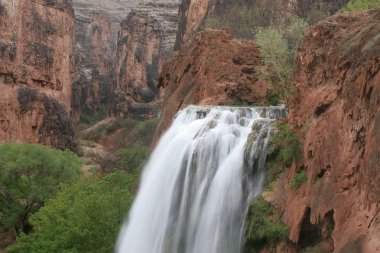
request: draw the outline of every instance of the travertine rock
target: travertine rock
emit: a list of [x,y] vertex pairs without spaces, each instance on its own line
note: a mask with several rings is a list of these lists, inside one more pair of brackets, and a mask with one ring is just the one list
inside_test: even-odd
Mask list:
[[265,84],[259,80],[256,74],[256,67],[260,65],[259,54],[259,50],[255,43],[251,41],[241,41],[233,40],[231,34],[226,30],[219,31],[215,30],[206,30],[190,40],[182,50],[169,61],[164,66],[159,79],[159,87],[164,88],[166,93],[164,98],[160,120],[155,136],[155,142],[163,132],[167,129],[178,110],[183,107],[190,104],[220,105],[246,103],[262,104],[266,103],[267,88]]
[[284,220],[290,227],[290,239],[300,244],[304,243],[311,228],[321,226],[317,223],[332,224],[331,239],[333,252],[380,252],[380,97],[380,9],[361,12],[336,15],[315,25],[307,32],[303,47],[300,51],[294,81],[297,90],[290,102],[290,121],[302,141],[303,149],[303,162],[291,170],[286,177],[286,182],[290,181],[296,170],[303,169],[307,170],[308,182],[295,192],[285,183],[282,193]]

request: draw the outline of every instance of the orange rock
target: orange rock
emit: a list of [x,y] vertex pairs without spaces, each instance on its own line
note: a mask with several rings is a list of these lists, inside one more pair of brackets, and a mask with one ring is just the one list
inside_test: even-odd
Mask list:
[[[308,173],[308,182],[295,192],[285,186],[285,193],[283,197],[284,220],[290,227],[290,239],[301,245],[310,228],[319,229],[321,240],[326,242],[330,240],[333,244],[328,247],[336,252],[348,252],[354,248],[359,252],[380,252],[380,47],[380,9],[361,12],[336,15],[315,25],[307,32],[302,49],[300,50],[294,78],[297,90],[290,100],[289,109],[289,119],[303,145],[303,165],[295,166],[287,173],[287,185],[296,171],[303,167]],[[323,232],[324,226],[330,226],[330,236]]]
[[260,105],[265,103],[266,99],[267,87],[263,82],[259,81],[256,72],[256,68],[260,63],[258,55],[259,51],[258,46],[254,43],[250,41],[241,41],[233,40],[230,33],[226,30],[220,31],[212,30],[208,30],[200,33],[192,39],[183,47],[181,51],[165,64],[159,78],[159,87],[165,89],[165,93],[159,125],[155,137],[156,141],[165,129],[167,129],[178,110],[183,107],[190,104],[221,105],[226,105],[243,102]]

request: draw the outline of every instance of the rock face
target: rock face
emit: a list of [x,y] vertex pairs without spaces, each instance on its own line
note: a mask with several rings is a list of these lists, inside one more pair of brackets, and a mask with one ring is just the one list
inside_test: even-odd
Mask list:
[[176,51],[180,49],[182,44],[187,41],[199,30],[211,23],[212,28],[220,28],[227,27],[231,29],[235,37],[240,38],[252,38],[252,31],[255,27],[266,26],[270,25],[294,15],[307,19],[310,23],[314,23],[328,16],[333,14],[345,4],[348,0],[336,0],[332,1],[324,0],[257,0],[250,1],[220,0],[183,0],[180,6],[179,15],[179,24],[175,47]]
[[72,106],[77,115],[80,111],[90,114],[95,114],[110,103],[111,95],[115,83],[114,74],[114,66],[116,47],[116,41],[115,34],[112,30],[112,22],[108,13],[101,11],[94,11],[86,15],[77,10],[76,15],[76,37],[75,35],[76,45],[74,55],[75,64],[73,78]]
[[0,142],[13,141],[40,143],[60,148],[75,149],[74,133],[70,118],[71,78],[70,72],[74,25],[74,14],[70,0],[34,0],[28,1],[16,0],[8,1],[0,0],[0,88],[2,92],[2,98],[0,102]]
[[162,111],[159,124],[156,132],[155,139],[157,141],[162,132],[167,129],[173,118],[180,108],[190,104],[220,105],[252,103],[257,104],[264,104],[266,100],[267,87],[259,80],[256,74],[256,67],[260,65],[259,54],[259,49],[253,42],[233,40],[231,34],[226,30],[209,30],[201,32],[188,43],[181,51],[165,64],[159,78],[158,86],[166,90],[162,107]]
[[296,170],[305,169],[309,180],[297,191],[290,190],[287,182],[278,197],[284,202],[279,204],[284,208],[284,220],[290,227],[290,239],[301,245],[307,245],[308,235],[315,231],[321,241],[329,242],[329,249],[339,253],[350,252],[380,252],[380,138],[380,9],[350,14],[340,14],[318,23],[307,32],[303,47],[300,52],[295,77],[295,84],[297,91],[290,101],[290,120],[303,145],[303,161],[301,165],[294,166],[284,180],[290,181]]
[[150,117],[158,114],[158,105],[155,101],[160,97],[160,92],[157,86],[158,75],[162,67],[163,61],[166,60],[173,50],[177,28],[178,16],[178,0],[162,0],[142,4],[135,8],[121,24],[117,46],[116,69],[117,86],[116,91],[116,100],[114,103],[114,111],[119,115],[133,115],[141,117]]
[[120,1],[114,0],[107,1],[95,0],[74,0],[73,4],[76,19],[75,24],[75,39],[74,64],[72,101],[73,114],[74,118],[78,119],[81,112],[92,115],[96,114],[110,106],[113,92],[116,86],[116,81],[114,72],[117,46],[117,36],[120,23],[122,20],[139,1],[137,0],[124,0]]

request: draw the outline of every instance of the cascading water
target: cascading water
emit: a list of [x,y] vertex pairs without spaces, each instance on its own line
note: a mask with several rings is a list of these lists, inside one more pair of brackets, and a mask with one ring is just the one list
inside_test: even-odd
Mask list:
[[233,107],[213,107],[191,106],[178,113],[171,127],[161,139],[144,170],[139,192],[131,210],[129,217],[120,234],[116,252],[121,253],[237,253],[241,251],[241,244],[244,232],[244,220],[250,201],[261,191],[264,178],[264,167],[268,143],[272,130],[273,119],[286,116],[285,107],[259,107],[255,108]]

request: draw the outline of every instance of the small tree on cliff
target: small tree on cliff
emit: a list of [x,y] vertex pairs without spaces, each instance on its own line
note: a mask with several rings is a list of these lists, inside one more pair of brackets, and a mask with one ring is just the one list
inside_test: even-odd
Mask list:
[[274,104],[285,101],[291,90],[290,79],[293,70],[293,66],[297,51],[303,39],[303,33],[308,25],[303,19],[293,17],[280,26],[271,26],[267,28],[261,28],[257,29],[256,37],[256,41],[260,48],[263,65],[259,70],[259,73],[263,79],[267,80],[272,84],[272,88],[270,89],[272,97],[268,99]]
[[63,151],[51,149],[40,145],[28,144],[8,144],[0,144],[0,223],[8,228],[14,228],[18,236],[21,232],[28,233],[30,229],[29,221],[29,216],[43,206],[44,203],[57,192],[60,183],[70,181],[79,176],[82,162],[78,157],[69,151]]

